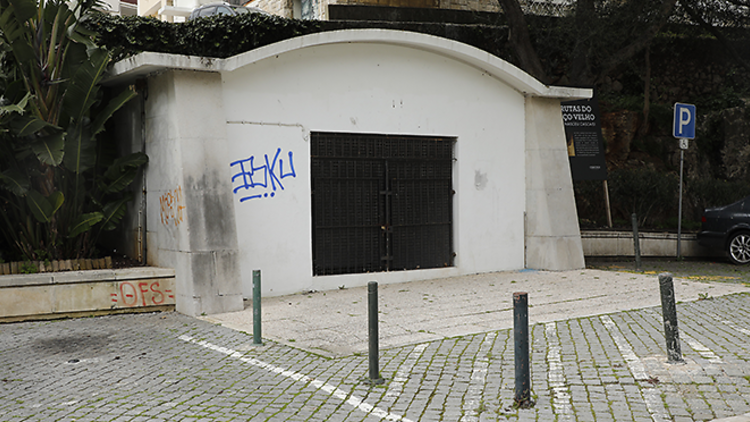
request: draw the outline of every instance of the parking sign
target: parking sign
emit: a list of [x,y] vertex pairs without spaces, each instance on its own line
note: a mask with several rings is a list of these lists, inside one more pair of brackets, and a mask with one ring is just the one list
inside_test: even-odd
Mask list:
[[673,132],[673,136],[676,138],[691,139],[695,139],[696,111],[695,105],[689,104],[675,103],[674,109]]

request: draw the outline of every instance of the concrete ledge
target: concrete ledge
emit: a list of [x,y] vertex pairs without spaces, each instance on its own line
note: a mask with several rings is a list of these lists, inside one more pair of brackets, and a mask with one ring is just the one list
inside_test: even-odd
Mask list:
[[173,269],[150,267],[128,269],[96,270],[0,276],[0,322],[54,318],[96,314],[149,311],[174,309],[175,301],[175,273]]
[[[620,256],[634,256],[634,243],[632,231],[582,230],[581,237],[584,255],[589,256],[611,257]],[[648,257],[675,257],[677,252],[677,234],[664,232],[639,232],[639,237],[641,256]],[[723,252],[704,248],[697,243],[697,235],[693,233],[683,233],[681,237],[681,255],[687,257],[718,257],[723,256]]]

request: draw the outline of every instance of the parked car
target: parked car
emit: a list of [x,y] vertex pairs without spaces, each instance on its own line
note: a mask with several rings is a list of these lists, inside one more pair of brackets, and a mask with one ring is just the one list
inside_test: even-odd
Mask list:
[[192,20],[196,18],[217,15],[236,15],[248,13],[257,13],[266,15],[270,15],[262,9],[255,7],[247,7],[231,5],[227,3],[213,3],[211,4],[203,5],[193,10],[187,20]]
[[727,206],[705,209],[702,218],[702,228],[698,235],[699,244],[710,248],[724,250],[732,262],[739,265],[750,263],[750,196]]

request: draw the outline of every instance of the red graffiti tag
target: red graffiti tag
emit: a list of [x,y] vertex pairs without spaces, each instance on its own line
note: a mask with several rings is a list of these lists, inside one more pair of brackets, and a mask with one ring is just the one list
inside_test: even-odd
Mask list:
[[121,304],[127,307],[160,305],[165,302],[165,292],[170,299],[175,299],[171,290],[167,289],[162,291],[159,281],[147,282],[149,281],[141,281],[134,284],[128,281],[120,282],[119,291],[119,296],[116,292],[110,294],[112,302]]

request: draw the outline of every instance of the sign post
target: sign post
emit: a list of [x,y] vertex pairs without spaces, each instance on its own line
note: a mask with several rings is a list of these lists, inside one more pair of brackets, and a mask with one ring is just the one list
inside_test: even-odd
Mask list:
[[673,136],[679,140],[680,154],[680,172],[679,187],[678,220],[677,255],[677,259],[681,258],[681,228],[682,206],[683,175],[684,157],[684,151],[688,149],[689,139],[695,139],[696,113],[696,106],[691,104],[675,103],[674,109],[673,130]]

